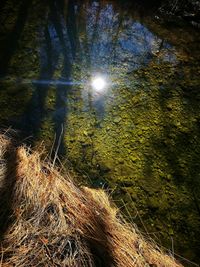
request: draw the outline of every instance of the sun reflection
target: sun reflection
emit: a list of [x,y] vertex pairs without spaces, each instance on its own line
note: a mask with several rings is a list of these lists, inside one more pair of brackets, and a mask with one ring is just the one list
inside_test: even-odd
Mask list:
[[106,86],[106,84],[107,84],[105,79],[103,77],[97,76],[99,77],[94,77],[91,82],[92,88],[96,91],[100,92],[104,90]]

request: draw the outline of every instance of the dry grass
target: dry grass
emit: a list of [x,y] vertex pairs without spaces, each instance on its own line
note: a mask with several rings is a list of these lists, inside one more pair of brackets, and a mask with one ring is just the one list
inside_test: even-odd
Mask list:
[[172,258],[159,251],[160,250],[144,240],[138,232],[131,226],[124,222],[117,208],[111,205],[107,195],[101,190],[97,190],[86,188],[78,188],[68,176],[64,177],[54,168],[50,165],[41,161],[39,153],[35,152],[30,152],[25,146],[18,147],[12,144],[12,140],[4,135],[0,135],[0,193],[1,247],[0,266],[8,267],[55,266],[86,267],[101,266],[109,267],[114,266],[129,267],[138,266],[136,267],[155,266],[169,267],[182,266]]

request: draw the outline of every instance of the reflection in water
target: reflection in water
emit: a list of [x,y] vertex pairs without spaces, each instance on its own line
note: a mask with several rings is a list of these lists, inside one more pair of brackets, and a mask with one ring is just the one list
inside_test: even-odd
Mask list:
[[98,77],[94,77],[92,80],[92,85],[91,83],[93,90],[94,90],[98,92],[100,92],[105,89],[106,85],[106,81],[101,77],[100,76]]
[[[40,72],[39,79],[32,78],[33,85],[36,85],[35,93],[37,97],[33,96],[33,101],[37,98],[40,105],[37,109],[44,113],[43,109],[49,86],[56,85],[60,88],[57,89],[57,108],[60,109],[60,105],[67,96],[67,89],[63,86],[68,85],[81,85],[81,82],[88,79],[91,71],[92,73],[99,72],[111,77],[113,79],[119,79],[119,74],[123,83],[130,83],[126,79],[126,74],[147,65],[159,55],[158,61],[165,62],[177,63],[175,49],[169,44],[151,32],[141,23],[123,14],[123,11],[116,11],[111,3],[105,4],[93,1],[90,4],[86,3],[75,3],[75,1],[70,1],[64,6],[60,6],[59,2],[53,1],[49,1],[49,9],[46,13],[46,20],[38,30],[40,50]],[[72,66],[79,68],[79,77],[74,77],[77,75],[71,72]],[[21,83],[29,83],[28,78]],[[40,127],[38,123],[37,127],[33,126],[33,129]],[[32,70],[31,73],[27,75],[32,77]],[[61,121],[64,123],[64,116]]]
[[106,5],[99,10],[99,6],[94,2],[92,6],[88,8],[87,13],[88,13],[87,30],[90,55],[90,61],[92,69],[100,69],[109,71],[112,65],[120,68],[120,72],[124,72],[131,71],[149,63],[157,53],[162,54],[160,60],[175,62],[176,58],[173,47],[155,35],[143,25],[126,16],[120,16],[121,14],[114,11],[112,4]]
[[[0,115],[0,123],[5,126],[11,125],[16,128],[21,129],[25,136],[33,136],[32,143],[36,143],[44,139],[47,147],[54,145],[54,151],[72,164],[73,168],[85,179],[95,185],[106,184],[114,190],[114,195],[118,201],[122,198],[127,208],[138,224],[141,224],[140,218],[145,221],[150,235],[170,248],[173,237],[176,251],[196,261],[198,248],[200,205],[199,179],[200,167],[198,162],[200,144],[199,127],[200,118],[198,62],[199,58],[194,47],[198,40],[184,31],[171,32],[162,25],[158,25],[152,20],[120,8],[117,4],[111,1],[59,1],[49,0],[48,4],[22,1],[13,8],[13,22],[9,18],[2,36],[3,43],[1,61],[5,66],[1,68]],[[103,80],[91,81],[95,76],[104,78],[106,82],[105,88]],[[4,10],[10,10],[8,4]],[[2,14],[2,20],[7,18]],[[183,42],[187,39],[187,45]]]

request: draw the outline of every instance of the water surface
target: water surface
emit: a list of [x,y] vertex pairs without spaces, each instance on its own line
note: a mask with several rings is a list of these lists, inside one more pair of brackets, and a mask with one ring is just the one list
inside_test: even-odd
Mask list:
[[[124,9],[115,1],[49,1],[45,2],[20,0],[14,6],[11,0],[1,4],[1,59],[0,122],[2,127],[10,126],[20,130],[21,135],[35,146],[43,140],[47,149],[51,150],[52,146],[64,163],[72,168],[80,178],[80,183],[88,183],[95,187],[102,187],[111,192],[117,203],[130,220],[137,223],[143,232],[160,244],[193,261],[198,262],[200,230],[200,165],[199,161],[200,149],[200,104],[199,79],[200,69],[199,38],[197,30],[184,25],[168,24],[153,15],[139,12],[134,8]],[[96,90],[91,85],[91,79],[96,76],[104,77],[108,85],[102,90]]]

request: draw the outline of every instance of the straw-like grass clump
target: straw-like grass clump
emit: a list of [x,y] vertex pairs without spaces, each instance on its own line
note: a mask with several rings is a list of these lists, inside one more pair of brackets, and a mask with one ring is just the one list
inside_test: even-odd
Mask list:
[[54,168],[48,163],[41,161],[39,152],[33,152],[24,146],[13,145],[13,141],[4,135],[0,135],[0,207],[1,251],[0,266],[8,267],[56,266],[83,267],[106,266],[104,267],[118,266],[125,267],[164,266],[168,267],[182,266],[169,256],[163,253],[157,248],[144,240],[134,227],[127,224],[121,217],[117,208],[111,204],[106,193],[101,190],[97,190],[77,187],[69,176],[64,177]]

